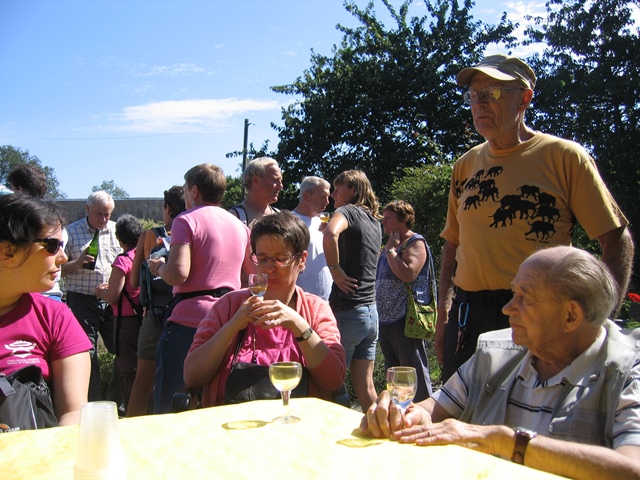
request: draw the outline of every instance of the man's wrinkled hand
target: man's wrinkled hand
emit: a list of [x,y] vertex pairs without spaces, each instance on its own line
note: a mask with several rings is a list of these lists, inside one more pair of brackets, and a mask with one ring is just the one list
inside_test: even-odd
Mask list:
[[421,408],[413,404],[409,405],[404,415],[399,408],[392,401],[386,389],[378,397],[373,405],[368,409],[361,422],[360,429],[364,435],[372,436],[378,438],[389,438],[396,432],[408,427],[418,424],[422,422]]

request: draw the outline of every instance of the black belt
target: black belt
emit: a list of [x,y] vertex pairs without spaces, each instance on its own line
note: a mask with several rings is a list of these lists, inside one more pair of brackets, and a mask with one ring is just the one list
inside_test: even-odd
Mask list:
[[458,287],[455,287],[456,299],[462,302],[468,303],[470,305],[481,305],[485,307],[503,307],[514,296],[510,290],[488,290],[474,291],[472,292],[464,290]]
[[189,299],[199,296],[209,295],[218,298],[233,290],[232,289],[223,287],[218,289],[197,291],[187,292],[181,292],[175,295],[173,299],[177,299],[177,303],[182,300]]
[[233,290],[229,288],[224,287],[219,289],[186,292],[182,292],[175,295],[168,303],[165,307],[159,321],[159,325],[163,326],[172,313],[177,304],[183,300],[190,299],[199,296],[209,295],[217,298],[221,297],[227,293]]

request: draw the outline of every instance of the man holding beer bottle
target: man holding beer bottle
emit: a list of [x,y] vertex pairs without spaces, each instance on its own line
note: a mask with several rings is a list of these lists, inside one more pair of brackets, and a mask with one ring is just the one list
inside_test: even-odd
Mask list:
[[93,348],[91,352],[92,368],[89,389],[89,401],[101,400],[99,364],[97,354],[97,346],[98,336],[101,335],[106,348],[111,352],[115,352],[114,317],[103,318],[106,304],[95,296],[95,287],[108,281],[111,273],[111,265],[121,250],[115,234],[115,222],[110,220],[114,207],[114,200],[105,190],[91,193],[85,206],[87,216],[71,224],[67,228],[69,239],[64,248],[69,261],[61,266],[67,303],[92,342]]

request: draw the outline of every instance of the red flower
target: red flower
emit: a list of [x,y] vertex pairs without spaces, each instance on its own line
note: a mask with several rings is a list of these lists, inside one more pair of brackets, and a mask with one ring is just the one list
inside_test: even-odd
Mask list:
[[635,293],[628,293],[627,297],[632,301],[636,303],[640,303],[640,295]]

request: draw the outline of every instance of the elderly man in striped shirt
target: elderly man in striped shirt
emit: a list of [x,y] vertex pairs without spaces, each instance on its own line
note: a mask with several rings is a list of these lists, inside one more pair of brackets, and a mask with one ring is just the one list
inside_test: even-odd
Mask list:
[[566,246],[558,246],[536,252],[523,262],[512,284],[513,297],[503,308],[512,328],[487,333],[480,336],[475,354],[429,399],[409,407],[404,416],[391,402],[387,392],[383,392],[364,417],[361,426],[362,431],[377,437],[393,437],[402,442],[424,445],[457,444],[566,477],[607,479],[640,478],[640,329],[623,331],[607,317],[618,297],[617,285],[604,263],[582,250]]

